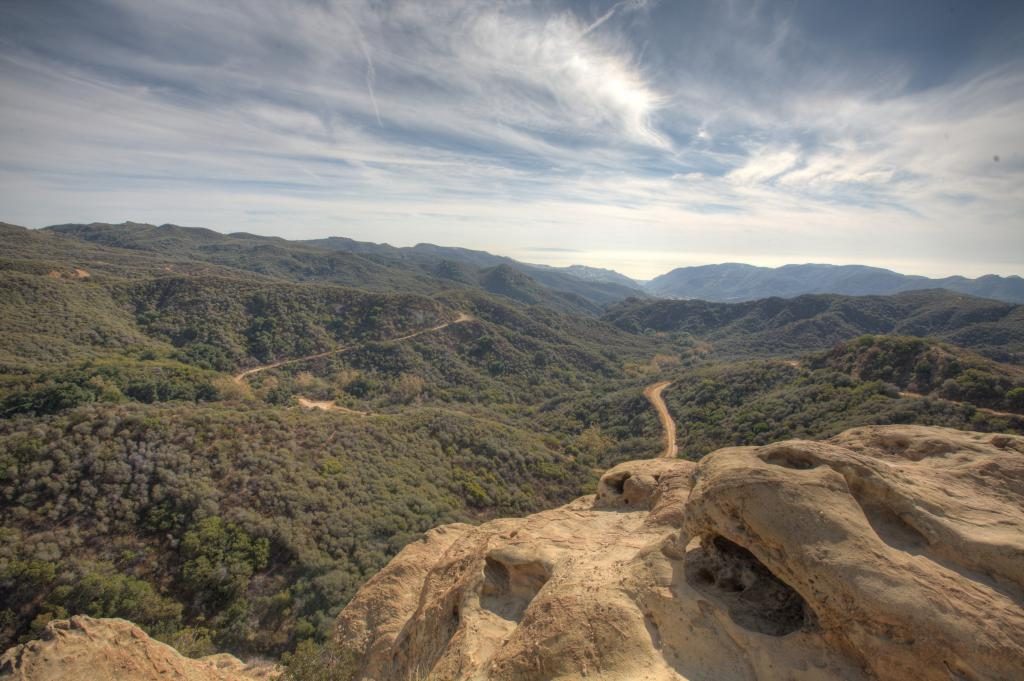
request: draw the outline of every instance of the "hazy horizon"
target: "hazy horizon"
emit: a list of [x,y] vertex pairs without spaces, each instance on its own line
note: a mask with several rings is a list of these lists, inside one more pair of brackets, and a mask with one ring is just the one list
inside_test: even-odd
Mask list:
[[[890,266],[890,261],[879,263],[860,261],[838,262],[825,258],[800,260],[786,258],[737,260],[726,254],[682,254],[618,251],[589,251],[565,248],[525,247],[507,252],[498,251],[484,247],[472,247],[462,243],[441,243],[424,240],[396,243],[357,238],[347,234],[330,234],[314,238],[342,237],[365,242],[385,244],[397,247],[411,247],[421,243],[454,248],[466,248],[511,258],[527,264],[561,267],[579,265],[613,270],[639,282],[647,281],[676,268],[728,264],[743,264],[773,268],[789,265],[815,264],[836,266],[859,265],[888,269],[901,274],[941,278],[958,275],[971,278],[992,274],[1003,276],[1024,276],[1020,272],[1012,271],[999,272],[980,269],[974,272],[957,270],[939,271],[915,271],[913,263],[906,263],[904,268]],[[255,231],[235,230],[227,231],[203,225],[174,225],[179,227],[207,229],[227,235]],[[259,236],[277,236],[290,239],[296,238],[286,235],[266,233]],[[137,220],[123,220],[115,224],[133,223],[144,224]],[[42,225],[29,228],[42,229],[50,225]],[[147,224],[161,225],[170,223],[160,222]],[[665,266],[657,268],[663,262]]]
[[0,6],[0,80],[6,96],[0,119],[0,213],[16,225],[135,220],[307,239],[335,235],[400,245],[428,242],[484,250],[531,262],[607,267],[644,280],[678,266],[733,261],[769,266],[798,262],[869,265],[930,276],[1024,273],[1024,43],[1024,4],[1017,2],[797,2],[519,1],[445,0],[431,3],[310,0],[206,3],[201,0],[36,2],[13,0]]

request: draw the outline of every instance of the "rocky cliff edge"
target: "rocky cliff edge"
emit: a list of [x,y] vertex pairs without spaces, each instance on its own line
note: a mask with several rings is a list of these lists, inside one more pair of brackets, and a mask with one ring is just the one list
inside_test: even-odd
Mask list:
[[628,462],[606,472],[595,495],[525,518],[440,527],[405,549],[363,588],[338,619],[337,642],[359,655],[362,679],[532,681],[587,678],[628,681],[794,679],[966,680],[1023,678],[1024,664],[1024,438],[916,426],[860,427],[823,442],[794,441],[719,450],[697,463],[662,459]]
[[[1024,673],[1024,438],[911,425],[856,428],[823,442],[794,441],[719,450],[698,462],[658,459],[623,463],[603,475],[596,495],[523,518],[439,527],[407,547],[361,589],[339,617],[334,642],[355,657],[359,679],[379,681],[548,681],[589,678],[611,681],[713,681],[861,679],[943,681],[1020,680]],[[190,661],[127,622],[79,617],[50,624],[43,639],[9,650],[0,660],[0,679],[243,681],[272,677],[277,669],[250,667],[227,655]]]

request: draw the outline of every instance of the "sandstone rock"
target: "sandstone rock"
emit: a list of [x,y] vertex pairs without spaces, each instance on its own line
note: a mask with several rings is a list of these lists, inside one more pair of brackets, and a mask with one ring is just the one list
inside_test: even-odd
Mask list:
[[[524,518],[438,528],[407,547],[361,590],[338,617],[336,642],[358,655],[361,680],[549,681],[588,678],[621,681],[861,680],[981,681],[1021,679],[1024,661],[1024,438],[912,426],[854,428],[826,442],[789,441],[766,446],[722,449],[698,463],[663,458],[620,464],[603,475],[597,495]],[[50,624],[41,640],[11,649],[0,658],[1,679],[244,681],[275,678],[278,667],[251,667],[226,654],[191,661],[124,621],[75,617]]]
[[185,658],[169,646],[152,639],[136,626],[122,619],[96,619],[76,615],[69,620],[60,620],[49,623],[40,639],[10,649],[0,657],[0,680],[20,681],[269,681],[278,677],[281,671],[274,665],[251,666],[229,655],[221,654],[199,659]]
[[366,662],[366,674],[375,678],[386,678],[390,651],[399,633],[419,605],[419,590],[409,589],[409,584],[423,584],[428,572],[441,558],[454,542],[464,536],[473,529],[471,525],[453,524],[434,529],[427,533],[424,539],[409,545],[389,562],[388,566],[368,581],[339,616],[337,630],[346,632],[344,644],[362,651]]
[[1020,679],[1024,662],[1024,438],[909,426],[858,428],[821,443],[799,441],[717,451],[698,463],[667,459],[625,463],[605,473],[596,496],[524,518],[442,528],[404,550],[344,608],[338,622],[337,640],[361,655],[362,679],[547,680],[589,678],[612,680],[883,679]]

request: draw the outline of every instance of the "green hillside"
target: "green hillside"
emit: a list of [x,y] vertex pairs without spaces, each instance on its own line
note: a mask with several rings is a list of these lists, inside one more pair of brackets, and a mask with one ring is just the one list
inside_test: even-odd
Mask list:
[[[0,555],[0,645],[34,635],[49,619],[77,612],[126,617],[195,654],[215,650],[276,654],[327,631],[332,617],[362,582],[417,533],[439,524],[531,512],[566,501],[594,485],[597,471],[610,462],[656,450],[660,434],[656,420],[639,394],[652,369],[650,357],[672,349],[659,339],[640,339],[592,317],[570,314],[559,295],[512,274],[538,298],[521,301],[472,286],[426,288],[426,294],[359,290],[316,279],[245,270],[236,257],[208,265],[159,253],[182,245],[176,230],[159,234],[170,241],[151,251],[118,239],[82,243],[60,234],[9,228],[15,247],[0,272],[6,322],[0,330]],[[367,417],[300,409],[298,399],[337,400],[373,414]],[[299,360],[240,379],[236,373],[280,360]],[[188,230],[186,239],[216,246],[220,236]],[[471,320],[429,332],[463,313]],[[145,245],[152,231],[137,233]]]
[[781,356],[830,347],[839,342],[865,334],[896,334],[932,337],[974,350],[999,361],[1021,362],[1024,358],[1024,306],[990,300],[939,290],[909,292],[890,296],[806,295],[787,299],[775,298],[739,303],[717,303],[698,300],[628,300],[608,310],[604,319],[629,332],[685,334],[710,343],[718,355],[726,357],[769,355]]
[[678,425],[678,441],[681,455],[696,458],[724,446],[759,445],[790,438],[822,439],[859,425],[905,423],[945,426],[985,432],[1024,432],[1024,368],[997,363],[966,350],[913,337],[885,336],[864,336],[824,352],[805,356],[797,360],[764,359],[708,363],[672,374],[674,382],[663,394]]
[[[412,248],[401,248],[337,238],[305,241],[292,241],[243,233],[224,234],[201,228],[130,223],[116,225],[94,223],[58,225],[47,228],[45,232],[76,241],[206,263],[293,281],[331,283],[374,291],[434,292],[454,288],[480,289],[527,303],[543,304],[570,312],[598,315],[606,305],[643,293],[636,288],[619,283],[578,276],[553,268],[536,267],[484,252],[422,244]],[[461,270],[457,276],[445,276],[453,265]]]
[[861,298],[817,296],[734,305],[631,299],[599,316],[609,281],[563,287],[558,270],[539,277],[485,253],[435,247],[392,250],[347,244],[345,249],[175,227],[89,225],[38,231],[0,225],[9,245],[0,262],[0,647],[32,637],[51,619],[77,613],[125,617],[193,655],[220,650],[273,656],[328,633],[333,616],[362,583],[413,537],[438,524],[534,512],[593,490],[598,475],[611,464],[660,452],[662,429],[642,390],[658,380],[674,381],[665,394],[685,456],[695,457],[726,444],[753,444],[792,437],[823,437],[865,423],[929,423],[982,430],[1023,431],[1020,367],[994,362],[1021,358],[1021,312],[1016,306],[936,292]]
[[530,432],[451,412],[429,409],[369,418],[236,404],[179,405],[92,405],[44,418],[0,419],[0,630],[4,645],[39,630],[47,620],[77,612],[129,618],[166,639],[185,643],[190,654],[225,649],[268,655],[290,648],[298,639],[327,632],[333,615],[361,583],[416,534],[442,523],[528,513],[563,502],[591,479],[592,472]]

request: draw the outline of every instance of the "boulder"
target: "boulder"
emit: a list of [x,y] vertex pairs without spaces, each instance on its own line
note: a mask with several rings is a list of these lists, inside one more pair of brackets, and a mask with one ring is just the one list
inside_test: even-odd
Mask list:
[[198,659],[186,658],[169,646],[152,639],[138,627],[124,619],[96,619],[84,616],[75,616],[67,620],[58,620],[48,623],[41,638],[10,649],[0,657],[0,679],[7,681],[170,681],[270,681],[277,678],[281,671],[275,664],[249,665],[225,653]]

